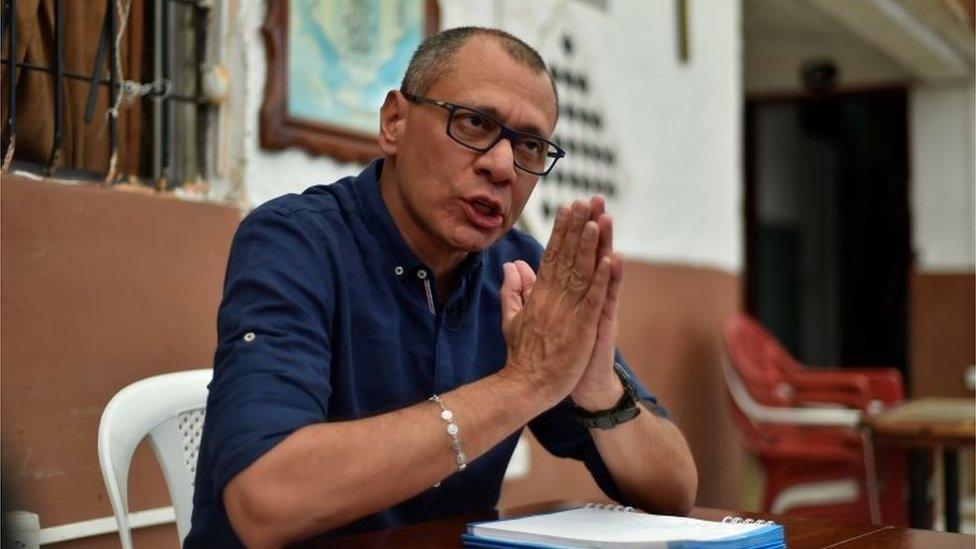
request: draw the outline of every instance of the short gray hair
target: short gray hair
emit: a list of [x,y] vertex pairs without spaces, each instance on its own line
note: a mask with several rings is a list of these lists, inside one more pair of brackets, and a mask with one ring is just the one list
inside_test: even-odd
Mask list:
[[[411,59],[400,87],[401,92],[417,95],[425,95],[437,80],[452,70],[454,57],[458,50],[473,36],[485,36],[495,39],[512,59],[537,73],[548,73],[546,63],[536,50],[517,37],[499,29],[482,27],[467,26],[443,30],[425,39],[418,47]],[[557,109],[558,113],[558,96],[555,84],[549,75]]]

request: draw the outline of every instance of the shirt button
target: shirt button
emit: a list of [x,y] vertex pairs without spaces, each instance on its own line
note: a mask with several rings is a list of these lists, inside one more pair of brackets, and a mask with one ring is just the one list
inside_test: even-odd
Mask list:
[[394,270],[395,274],[398,276],[402,275],[404,272],[404,268],[401,266],[396,266]]
[[244,334],[243,339],[246,342],[252,342],[256,337],[256,335],[252,332],[246,332],[248,333]]
[[417,273],[418,278],[421,279],[425,279],[427,276],[427,272],[424,270],[419,270]]

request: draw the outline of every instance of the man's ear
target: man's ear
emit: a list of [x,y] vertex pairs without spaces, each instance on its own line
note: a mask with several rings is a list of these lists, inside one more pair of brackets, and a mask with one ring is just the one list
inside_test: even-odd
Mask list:
[[386,156],[396,156],[398,144],[405,130],[407,101],[397,90],[389,90],[380,111],[380,133],[378,142],[382,153]]

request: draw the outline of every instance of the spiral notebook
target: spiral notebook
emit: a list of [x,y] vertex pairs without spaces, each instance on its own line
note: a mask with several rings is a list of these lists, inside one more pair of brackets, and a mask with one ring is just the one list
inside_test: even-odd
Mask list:
[[773,522],[727,517],[720,522],[681,517],[648,514],[624,507],[610,505],[590,504],[580,508],[511,519],[471,523],[462,538],[465,545],[471,547],[499,548],[508,547],[563,548],[589,547],[614,549],[619,548],[745,548],[768,549],[785,547],[783,527]]

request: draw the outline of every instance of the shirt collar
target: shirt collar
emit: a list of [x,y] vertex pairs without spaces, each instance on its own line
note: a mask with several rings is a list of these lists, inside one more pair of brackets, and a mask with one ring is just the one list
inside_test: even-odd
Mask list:
[[[395,275],[411,274],[421,268],[429,269],[417,257],[405,242],[381,196],[379,180],[384,163],[383,157],[373,160],[354,180],[354,193],[368,229],[379,242],[387,259],[387,268]],[[460,265],[459,275],[465,278],[477,272],[483,261],[484,251],[470,253]]]

